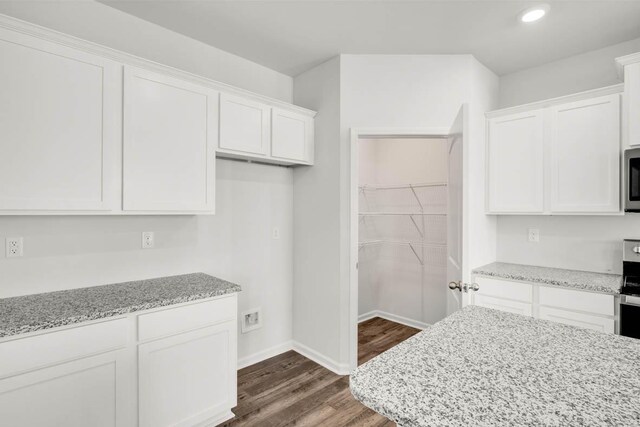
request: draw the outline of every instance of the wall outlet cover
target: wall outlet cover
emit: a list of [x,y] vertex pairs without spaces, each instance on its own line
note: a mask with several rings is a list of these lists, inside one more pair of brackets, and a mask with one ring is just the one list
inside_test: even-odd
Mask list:
[[241,312],[241,332],[244,333],[250,332],[250,331],[261,328],[263,324],[263,320],[261,307]]
[[528,228],[528,241],[531,242],[538,243],[540,240],[540,232],[538,228]]
[[154,236],[154,232],[142,232],[142,248],[145,249],[153,248],[155,243]]
[[22,257],[23,255],[23,237],[6,237],[6,250],[5,255],[7,258]]

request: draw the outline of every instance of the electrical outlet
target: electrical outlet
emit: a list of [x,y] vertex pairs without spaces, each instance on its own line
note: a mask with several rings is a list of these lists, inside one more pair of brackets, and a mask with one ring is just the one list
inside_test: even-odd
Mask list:
[[142,232],[142,248],[145,249],[153,248],[154,246],[154,232]]
[[241,316],[241,332],[245,333],[262,327],[262,315],[261,308],[257,308],[242,312]]
[[24,256],[23,255],[23,237],[12,237],[10,238],[6,238],[6,258],[20,257]]
[[540,239],[540,233],[538,228],[529,228],[528,231],[528,241],[531,242],[538,243]]
[[279,239],[280,237],[280,232],[279,228],[275,227],[272,230],[272,238],[275,239]]

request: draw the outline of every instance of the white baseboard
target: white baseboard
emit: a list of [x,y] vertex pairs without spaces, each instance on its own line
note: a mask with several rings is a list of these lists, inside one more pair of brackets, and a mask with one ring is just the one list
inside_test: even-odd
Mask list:
[[238,364],[237,368],[238,370],[278,355],[293,349],[293,341],[287,341],[277,345],[258,352],[252,354],[248,356],[238,359]]
[[360,323],[375,317],[379,317],[390,321],[398,323],[418,329],[423,330],[430,326],[429,324],[401,316],[379,310],[375,310],[358,316],[358,323]]
[[350,368],[349,364],[341,364],[332,359],[325,356],[307,346],[293,340],[293,350],[322,366],[339,375],[346,375],[350,374]]

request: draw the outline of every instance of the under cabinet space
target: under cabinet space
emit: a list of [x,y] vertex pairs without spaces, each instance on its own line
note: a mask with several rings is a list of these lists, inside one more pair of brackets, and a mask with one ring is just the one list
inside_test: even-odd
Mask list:
[[268,156],[270,144],[270,107],[264,104],[244,98],[223,93],[220,97],[220,126],[219,151],[228,151],[232,153],[242,153],[260,156]]
[[272,108],[272,129],[271,156],[276,158],[311,164],[313,161],[313,118],[303,115],[280,109]]
[[119,183],[117,159],[120,149],[121,65],[110,60],[48,41],[0,29],[0,55],[2,62],[0,69],[0,92],[4,101],[0,105],[0,210],[0,214],[42,213],[68,211],[107,212],[119,209]]
[[172,212],[213,212],[215,208],[215,150],[217,134],[218,102],[217,91],[175,78],[132,67],[125,67],[124,85],[123,211]]

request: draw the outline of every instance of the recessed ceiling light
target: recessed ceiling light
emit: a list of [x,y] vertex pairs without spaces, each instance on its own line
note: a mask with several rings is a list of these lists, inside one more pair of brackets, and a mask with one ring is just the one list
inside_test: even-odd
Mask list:
[[548,12],[550,8],[550,4],[540,4],[525,10],[519,14],[519,20],[524,23],[529,23],[537,21],[545,16]]

